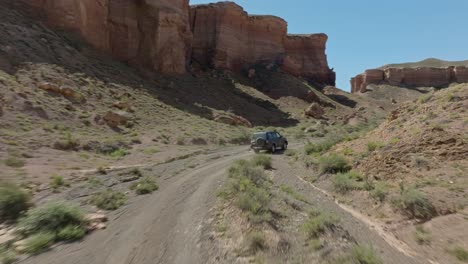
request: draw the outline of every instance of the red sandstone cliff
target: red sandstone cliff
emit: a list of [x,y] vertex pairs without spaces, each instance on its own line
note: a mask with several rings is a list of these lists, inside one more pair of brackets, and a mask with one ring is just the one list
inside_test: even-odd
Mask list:
[[24,0],[40,11],[50,25],[79,32],[89,43],[101,50],[109,53],[119,60],[154,70],[163,73],[185,73],[191,46],[191,34],[188,21],[188,0],[139,0],[135,1],[125,0]]
[[468,68],[463,66],[458,66],[456,67],[437,68],[431,67],[403,68],[395,68],[391,67],[383,69],[378,69],[366,70],[365,73],[357,75],[357,76],[351,79],[351,92],[355,93],[358,92],[365,92],[369,84],[387,84],[395,86],[410,87],[443,87],[455,82],[462,83],[468,82]]
[[304,35],[287,35],[287,23],[283,19],[272,16],[251,16],[235,3],[227,2],[189,7],[189,0],[23,0],[37,10],[51,26],[57,27],[78,32],[87,41],[98,49],[108,53],[117,59],[138,67],[162,73],[185,73],[190,62],[198,66],[237,71],[247,68],[259,62],[275,63],[288,73],[319,83],[335,85],[335,73],[329,69],[325,52],[327,38],[326,34]]
[[298,35],[287,35],[287,23],[283,19],[272,16],[251,16],[246,13],[243,8],[232,2],[222,2],[214,4],[192,6],[190,14],[191,27],[193,32],[193,48],[192,59],[194,63],[220,69],[241,70],[259,62],[269,62],[278,64],[286,71],[293,75],[302,77],[319,83],[335,85],[335,74],[328,66],[325,50],[327,38],[326,34]]

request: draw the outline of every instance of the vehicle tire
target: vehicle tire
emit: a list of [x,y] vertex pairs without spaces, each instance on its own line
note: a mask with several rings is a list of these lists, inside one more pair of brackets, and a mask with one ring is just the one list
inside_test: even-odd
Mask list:
[[282,147],[283,150],[287,150],[288,146],[288,144],[286,141],[283,145],[283,149]]
[[272,144],[271,151],[271,152],[273,155],[276,151],[276,145],[274,144]]

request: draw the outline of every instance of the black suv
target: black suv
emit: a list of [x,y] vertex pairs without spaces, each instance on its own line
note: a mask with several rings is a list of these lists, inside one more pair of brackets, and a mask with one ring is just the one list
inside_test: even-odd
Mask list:
[[288,146],[288,142],[286,138],[280,135],[278,132],[274,131],[267,131],[265,132],[258,132],[253,134],[251,140],[251,149],[252,149],[257,153],[261,150],[265,150],[269,151],[273,153],[278,149],[286,150]]

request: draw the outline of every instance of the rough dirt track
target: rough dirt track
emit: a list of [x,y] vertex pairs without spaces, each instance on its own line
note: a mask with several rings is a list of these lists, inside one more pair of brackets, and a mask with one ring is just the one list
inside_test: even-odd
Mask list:
[[[66,245],[61,245],[48,252],[21,262],[27,264],[133,264],[175,263],[179,264],[188,263],[207,263],[201,250],[203,224],[216,200],[216,194],[225,179],[225,171],[234,159],[247,158],[253,154],[244,147],[238,147],[216,153],[218,159],[212,159],[204,164],[173,177],[169,177],[160,182],[160,190],[151,195],[138,197],[130,201],[128,205],[112,216],[107,230],[93,233],[82,242]],[[365,237],[379,241],[368,241],[379,247],[380,252],[385,251],[386,260],[392,259],[397,260],[384,263],[419,263],[405,256],[389,245],[378,234]],[[376,233],[372,230],[366,229],[366,224],[358,224],[362,233]],[[350,215],[348,221],[359,222]],[[290,175],[290,180],[297,181],[294,175]],[[284,157],[276,156],[275,162]]]

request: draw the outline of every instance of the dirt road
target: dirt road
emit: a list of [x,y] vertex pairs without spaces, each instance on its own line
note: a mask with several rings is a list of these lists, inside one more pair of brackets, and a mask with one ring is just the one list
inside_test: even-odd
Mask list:
[[[27,264],[105,264],[134,264],[175,263],[179,264],[188,263],[207,263],[201,250],[203,224],[217,199],[216,194],[225,179],[225,171],[234,159],[247,158],[253,154],[244,147],[237,147],[207,155],[207,161],[199,166],[172,177],[160,178],[160,190],[151,195],[137,197],[129,201],[128,205],[111,215],[109,225],[106,230],[93,233],[80,243],[61,245],[44,254],[20,262]],[[351,224],[350,228],[360,228],[353,233],[367,234],[361,237],[368,239],[384,254],[387,263],[420,263],[406,256],[391,246],[374,231],[347,212],[342,212]],[[314,189],[300,184],[301,189],[313,194]],[[290,175],[292,183],[299,184],[295,175]],[[332,201],[327,201],[327,205],[332,206],[334,211],[341,209],[332,205]],[[314,198],[329,199],[317,193]],[[285,157],[275,156],[276,163]]]

